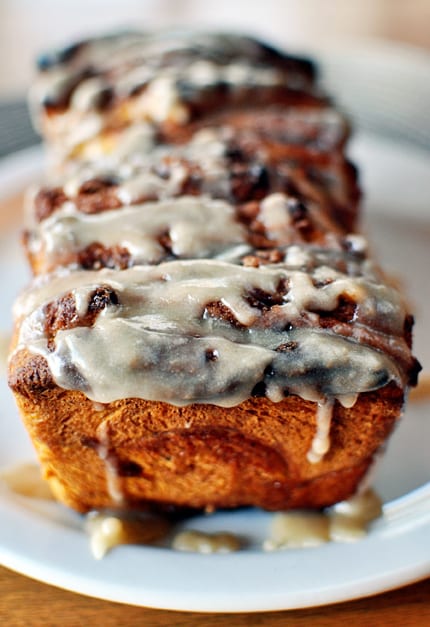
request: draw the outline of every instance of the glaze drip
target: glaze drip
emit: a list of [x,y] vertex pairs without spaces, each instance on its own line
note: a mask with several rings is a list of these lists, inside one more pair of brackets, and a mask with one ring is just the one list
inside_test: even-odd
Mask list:
[[312,463],[316,463],[320,461],[328,451],[330,447],[330,430],[333,411],[333,398],[318,403],[318,407],[316,417],[316,433],[313,439],[310,450],[307,455],[307,459]]

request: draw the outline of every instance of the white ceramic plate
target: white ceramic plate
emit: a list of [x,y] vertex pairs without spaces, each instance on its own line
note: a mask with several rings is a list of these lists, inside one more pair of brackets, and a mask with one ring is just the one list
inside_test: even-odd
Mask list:
[[[248,549],[233,554],[217,555],[184,554],[167,548],[126,546],[117,548],[101,561],[94,560],[79,516],[54,503],[21,497],[0,484],[0,561],[10,568],[45,582],[84,594],[119,602],[169,609],[218,612],[276,610],[320,605],[368,595],[399,586],[430,575],[430,488],[424,484],[430,480],[430,403],[409,405],[404,419],[391,441],[388,453],[381,464],[375,478],[376,488],[385,501],[385,516],[374,525],[367,537],[354,544],[328,544],[314,548],[265,553],[260,547],[268,532],[271,515],[253,509],[192,519],[187,527],[208,531],[232,531],[248,538],[250,542]],[[383,262],[402,278],[416,310],[416,351],[426,371],[430,371],[430,299],[428,285],[430,253],[430,154],[410,146],[368,135],[359,135],[353,144],[352,151],[362,170],[371,234],[375,249]],[[0,331],[10,329],[10,305],[18,290],[27,281],[27,272],[17,241],[17,232],[8,231],[0,234],[0,282],[1,288]],[[0,466],[5,466],[34,459],[31,446],[18,417],[3,374],[0,389]],[[4,162],[0,168],[0,193],[5,195],[20,189],[40,173],[42,157],[38,150],[31,150]]]

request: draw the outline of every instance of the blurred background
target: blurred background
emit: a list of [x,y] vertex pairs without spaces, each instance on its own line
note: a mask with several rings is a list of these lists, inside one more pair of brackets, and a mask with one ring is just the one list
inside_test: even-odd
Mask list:
[[[386,81],[386,71],[399,72],[398,89],[404,93],[405,122],[414,114],[406,97],[411,66],[418,64],[430,68],[430,0],[262,0],[254,2],[250,0],[0,0],[0,156],[11,152],[11,147],[18,148],[35,141],[25,111],[24,96],[31,80],[34,57],[39,51],[101,31],[126,26],[153,28],[175,25],[189,25],[207,28],[245,31],[262,36],[292,50],[328,55],[332,68],[332,75],[337,77],[336,93],[346,91],[346,107],[356,104],[357,94],[374,90],[365,104],[367,110],[376,108],[372,98],[390,100],[393,96],[377,84]],[[416,95],[416,86],[426,81],[417,81],[415,76],[412,89],[417,107],[422,111],[422,104],[430,95],[430,79],[426,93]],[[376,67],[376,75],[368,81],[369,54],[373,54],[378,53],[370,65]],[[339,68],[333,60],[346,58],[350,52],[353,63]],[[356,75],[359,80],[349,89],[342,89],[343,82],[350,84]],[[405,75],[404,90],[401,84],[402,71]],[[403,66],[408,59],[408,72]]]
[[255,2],[248,0],[0,0],[0,95],[14,97],[24,92],[30,80],[34,55],[45,48],[104,29],[113,29],[121,25],[152,27],[189,24],[216,28],[249,31],[265,36],[286,46],[301,49],[328,47],[346,42],[372,41],[376,40],[395,41],[430,48],[430,0],[262,0]]

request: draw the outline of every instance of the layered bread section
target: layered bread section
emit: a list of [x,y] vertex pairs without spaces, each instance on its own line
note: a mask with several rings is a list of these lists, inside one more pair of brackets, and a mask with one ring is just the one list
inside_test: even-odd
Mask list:
[[287,55],[251,38],[232,35],[179,31],[166,33],[154,33],[124,32],[82,42],[41,56],[38,64],[40,73],[31,93],[31,101],[37,124],[59,152],[79,156],[87,154],[102,144],[116,143],[117,133],[129,125],[139,122],[148,122],[167,135],[184,126],[200,120],[203,124],[210,115],[216,115],[220,109],[227,111],[271,105],[321,107],[327,100],[316,87],[314,66],[309,60]]
[[10,362],[10,383],[44,468],[58,498],[80,511],[105,508],[212,508],[256,505],[270,509],[328,506],[353,494],[399,417],[408,386],[415,383],[419,366],[411,353],[412,318],[399,294],[369,257],[365,239],[357,231],[359,191],[355,168],[344,155],[349,125],[319,89],[311,62],[284,54],[244,36],[124,33],[85,42],[40,58],[40,75],[33,91],[33,112],[47,138],[54,164],[46,183],[29,195],[24,245],[35,279],[15,305],[16,331]]
[[[238,121],[234,119],[220,127],[208,127],[180,137],[180,143],[159,143],[153,129],[139,125],[126,130],[127,142],[134,133],[134,139],[126,152],[119,151],[94,161],[68,162],[63,167],[67,172],[56,177],[56,181],[35,191],[30,200],[25,241],[30,262],[36,274],[51,271],[60,266],[82,267],[88,269],[104,267],[123,269],[137,264],[156,263],[168,259],[210,258],[236,254],[238,244],[243,250],[266,249],[296,243],[308,243],[339,247],[339,236],[346,235],[356,222],[359,195],[354,168],[342,154],[347,126],[339,114],[328,108],[317,113],[274,114],[263,110]],[[302,140],[297,149],[289,133],[282,135],[282,128],[297,124],[296,141]]]

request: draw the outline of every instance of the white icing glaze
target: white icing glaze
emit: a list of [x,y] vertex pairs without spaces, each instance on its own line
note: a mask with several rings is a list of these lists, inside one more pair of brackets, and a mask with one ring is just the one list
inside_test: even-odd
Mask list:
[[176,88],[176,81],[168,76],[159,75],[150,82],[145,90],[140,97],[135,100],[130,106],[133,115],[139,115],[141,119],[148,119],[157,123],[161,123],[168,120],[178,124],[185,124],[189,118],[189,113],[186,106],[181,101],[180,96]]
[[[165,32],[154,35],[131,33],[92,40],[81,47],[71,62],[58,63],[43,69],[31,94],[31,107],[35,118],[55,140],[58,148],[66,153],[91,136],[88,131],[83,135],[79,128],[86,117],[93,114],[99,118],[99,129],[93,120],[94,136],[104,127],[108,127],[112,119],[111,111],[99,111],[97,107],[99,96],[108,88],[112,89],[119,104],[118,120],[122,121],[149,120],[157,124],[172,121],[179,124],[187,123],[190,115],[189,101],[192,95],[220,85],[227,86],[229,91],[282,86],[317,93],[312,77],[302,66],[289,64],[284,67],[269,62],[258,42],[246,38],[208,33],[203,37],[196,33]],[[67,101],[67,110],[55,115],[42,116],[41,108],[42,103],[59,104]],[[74,116],[69,113],[78,114],[79,124],[70,124]],[[59,125],[54,118],[64,118],[67,123]],[[82,73],[90,69],[92,74],[86,77]],[[68,102],[69,91],[73,94]]]
[[333,410],[334,400],[330,398],[323,401],[319,401],[317,407],[318,407],[316,415],[316,432],[312,442],[310,450],[308,451],[307,458],[312,464],[319,462],[329,450],[330,446],[330,429]]
[[202,554],[223,553],[228,553],[236,551],[240,549],[242,544],[239,538],[234,534],[225,532],[207,533],[195,530],[184,530],[176,534],[172,542],[172,548],[179,551],[202,553]]
[[[293,548],[305,548],[317,546],[328,541],[343,542],[356,542],[366,535],[369,524],[382,515],[381,500],[372,490],[365,490],[346,501],[341,502],[321,513],[307,511],[281,512],[273,515],[270,527],[270,536],[263,542],[263,549],[269,551]],[[89,535],[91,552],[95,559],[101,559],[114,548],[126,544],[145,545],[165,542],[171,533],[171,524],[165,517],[142,513],[126,517],[100,512],[91,512],[85,518],[85,529]],[[189,529],[176,532],[171,541],[171,547],[176,550],[208,554],[215,553],[225,553],[240,550],[243,546],[243,540],[235,534],[220,531],[209,533]],[[42,479],[40,468],[36,463],[26,463],[1,470],[0,479],[15,493],[28,498],[50,500],[54,498],[47,481]]]
[[377,518],[382,514],[382,507],[381,500],[375,492],[371,488],[361,489],[354,496],[347,500],[336,504],[331,510],[337,514],[347,517],[359,519],[368,522]]
[[[234,208],[227,203],[206,196],[192,197],[183,196],[178,198],[147,203],[104,212],[100,214],[87,215],[65,206],[62,210],[56,212],[38,225],[38,245],[43,247],[43,257],[48,268],[77,253],[92,243],[97,242],[109,247],[119,245],[125,247],[133,256],[134,263],[153,263],[162,260],[166,255],[166,251],[159,242],[160,236],[166,234],[170,238],[172,254],[180,258],[209,257],[224,252],[227,247],[245,242],[244,228],[235,220]],[[136,182],[142,190],[142,180]],[[128,189],[127,193],[131,194],[132,190]]]
[[264,550],[271,551],[278,549],[293,548],[301,548],[318,546],[329,540],[329,521],[325,515],[312,512],[303,512],[292,512],[275,514],[272,521],[270,532],[270,537],[264,541],[263,546]]
[[144,196],[160,196],[164,194],[168,196],[176,195],[180,190],[182,184],[186,177],[186,170],[179,165],[174,170],[173,176],[170,176],[167,182],[155,174],[148,172],[139,175],[129,181],[124,182],[118,191],[118,197],[126,205],[135,202]]
[[336,504],[330,511],[330,538],[335,541],[342,542],[353,542],[360,539],[366,535],[368,524],[382,515],[382,505],[380,499],[373,490],[369,489],[357,494],[350,499]]
[[79,111],[86,112],[93,108],[97,105],[97,100],[104,89],[108,87],[107,82],[98,77],[95,77],[82,82],[73,93],[71,100],[71,107]]
[[[229,133],[228,129],[206,129],[196,132],[188,143],[178,146],[155,143],[152,129],[146,125],[136,124],[127,129],[113,152],[104,156],[97,155],[97,159],[88,161],[73,161],[69,163],[64,172],[54,178],[52,185],[64,187],[64,192],[72,200],[66,204],[70,213],[79,212],[73,203],[73,197],[77,195],[82,184],[93,179],[103,179],[111,177],[118,181],[117,197],[125,204],[130,204],[146,195],[154,195],[160,198],[175,196],[180,191],[186,172],[184,161],[201,169],[204,179],[202,192],[222,192],[227,196],[230,189],[229,172],[225,155]],[[162,166],[167,159],[169,164],[169,174],[167,178],[157,174],[156,166]],[[27,227],[35,227],[33,213],[29,210],[26,216]]]
[[[155,267],[136,267],[123,271],[76,272],[38,281],[39,285],[17,302],[16,314],[24,319],[21,326],[18,349],[24,346],[46,357],[56,382],[67,389],[81,388],[89,398],[102,403],[128,397],[162,400],[181,405],[196,402],[209,402],[225,406],[233,406],[249,397],[255,384],[264,380],[268,388],[267,394],[275,401],[281,400],[286,390],[311,400],[354,394],[379,387],[391,380],[401,381],[401,375],[393,361],[381,352],[316,327],[285,330],[306,312],[335,310],[340,294],[350,294],[357,299],[357,324],[372,325],[378,318],[379,307],[368,307],[376,291],[378,298],[390,302],[383,308],[392,313],[385,322],[392,333],[397,333],[404,313],[400,299],[394,291],[360,277],[348,277],[339,273],[337,279],[320,289],[311,284],[312,271],[290,270],[282,264],[249,268],[214,260],[194,260],[163,263]],[[99,285],[109,286],[117,293],[120,304],[107,307],[98,316],[92,327],[79,327],[58,331],[55,341],[55,350],[48,349],[44,326],[44,304],[70,290],[79,303]],[[276,294],[280,280],[288,280],[289,288],[283,303],[275,307],[276,315],[269,327],[260,309],[250,305],[246,295],[256,290]],[[206,305],[221,301],[244,327],[234,327],[207,314]],[[276,352],[278,346],[292,341],[297,344],[294,351]],[[219,353],[216,361],[207,361],[206,353],[214,349]],[[266,374],[269,364],[273,372]]]
[[124,530],[122,520],[113,516],[88,517],[86,526],[90,539],[90,547],[93,557],[98,560],[102,559],[113,547],[124,544]]
[[[95,39],[84,46],[78,54],[74,63],[57,65],[43,71],[38,81],[38,92],[34,95],[41,101],[55,101],[64,89],[74,78],[79,69],[89,67],[96,68],[100,74],[107,74],[119,93],[127,95],[137,86],[144,85],[161,76],[187,82],[200,88],[222,82],[238,85],[246,84],[269,85],[279,84],[287,82],[297,88],[309,85],[311,81],[299,70],[282,70],[269,65],[257,64],[249,62],[260,56],[260,45],[251,39],[207,33],[204,37],[197,33],[164,32],[155,35],[128,33],[122,36]],[[170,63],[165,63],[163,56],[170,54]],[[94,79],[88,77],[79,84],[83,84]],[[172,52],[178,54],[176,63]]]
[[[287,248],[285,258],[285,262],[288,266],[295,267],[304,267],[308,266],[311,260],[311,257],[308,250],[302,246],[292,245]],[[331,268],[327,271],[332,272],[334,271]],[[320,273],[323,269],[319,269]]]
[[354,252],[364,254],[367,252],[367,242],[363,235],[357,234],[350,234],[346,238],[345,237],[346,241]]
[[[147,154],[152,147],[156,154],[159,148],[154,140],[155,126],[149,121],[135,119],[129,121],[128,125],[119,131],[113,130],[87,141],[79,149],[78,158],[61,164],[62,169],[66,166],[68,172],[71,167],[81,166],[83,160],[90,160],[96,168],[102,166],[107,158],[122,159],[130,157],[140,159],[140,155]],[[277,118],[288,130],[288,143],[295,145],[302,145],[304,141],[309,141],[312,149],[317,152],[326,152],[330,150],[337,150],[345,132],[345,122],[338,112],[331,108],[311,109],[288,108],[281,112],[277,113]],[[234,136],[234,131],[226,125],[221,127],[206,129],[198,132],[204,135],[209,131],[210,143],[214,145],[216,138],[224,139]],[[243,136],[253,137],[253,129],[242,129]],[[169,155],[183,147],[169,146]],[[280,138],[282,143],[287,143],[286,138]],[[297,127],[303,129],[297,134]],[[190,147],[188,142],[183,148]],[[203,158],[206,153],[202,152]],[[50,123],[54,124],[53,119]]]
[[153,544],[164,539],[167,535],[170,528],[170,524],[167,519],[159,516],[146,514],[142,514],[126,518],[100,512],[92,512],[87,517],[85,523],[85,527],[90,539],[90,545],[91,551],[95,559],[102,559],[109,551],[118,546],[126,544],[135,544],[144,545]]
[[105,471],[106,485],[107,491],[113,503],[119,506],[124,503],[124,493],[122,487],[122,482],[121,478],[118,474],[116,466],[112,459],[110,452],[111,443],[110,442],[108,420],[104,420],[99,425],[96,432],[98,443],[96,450],[100,458],[104,463]]
[[[124,129],[120,135],[120,139],[117,143],[115,150],[115,156],[119,162],[123,159],[127,159],[131,155],[143,155],[148,153],[155,148],[154,127],[147,123],[135,123]],[[101,159],[101,155],[97,155],[97,159]]]
[[328,541],[341,542],[354,542],[366,536],[369,524],[382,515],[381,499],[371,490],[366,491],[334,506],[321,513],[317,513],[309,511],[295,511],[275,514],[271,523],[270,536],[263,542],[263,549],[269,551],[296,548],[315,547]]
[[88,300],[93,290],[92,286],[88,286],[85,290],[85,288],[75,293],[75,305],[78,317],[82,317],[86,314],[88,306]]
[[352,408],[355,404],[358,398],[358,394],[345,394],[343,395],[338,395],[337,399],[341,405],[345,408]]
[[291,221],[288,209],[288,198],[285,194],[275,193],[265,197],[260,206],[259,218],[266,229],[267,236],[271,239],[277,240],[280,237],[285,236],[285,232],[288,232],[291,225]]

